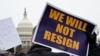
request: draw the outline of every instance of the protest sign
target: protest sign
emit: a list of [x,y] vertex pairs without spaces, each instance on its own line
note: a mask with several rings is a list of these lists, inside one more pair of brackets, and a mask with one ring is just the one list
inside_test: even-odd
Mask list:
[[95,27],[95,24],[92,23],[86,20],[84,20],[81,18],[75,16],[69,13],[65,13],[65,12],[54,7],[50,5],[47,5],[42,17],[39,23],[39,24],[36,29],[35,34],[33,38],[33,42],[37,42],[35,43],[40,44],[42,45],[51,47],[56,48],[60,50],[67,52],[65,53],[70,53],[74,55],[85,56],[86,56],[88,44],[88,42],[85,32],[89,31],[87,32],[92,33]]
[[16,46],[21,44],[21,40],[20,39],[17,31],[15,27],[14,26],[13,22],[11,18],[6,18],[8,19],[0,20],[0,49],[2,50],[6,50],[11,48],[16,47]]

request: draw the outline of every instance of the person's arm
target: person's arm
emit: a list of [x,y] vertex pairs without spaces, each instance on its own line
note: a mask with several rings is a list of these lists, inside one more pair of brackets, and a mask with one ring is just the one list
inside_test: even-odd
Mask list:
[[93,34],[86,32],[87,37],[89,42],[89,46],[94,47],[98,44],[96,44],[96,40],[97,34],[94,32]]

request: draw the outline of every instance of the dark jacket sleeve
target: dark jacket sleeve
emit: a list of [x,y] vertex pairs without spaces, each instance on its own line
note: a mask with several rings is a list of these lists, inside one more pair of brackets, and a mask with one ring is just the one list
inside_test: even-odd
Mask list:
[[94,32],[93,34],[86,32],[87,37],[89,42],[89,47],[92,48],[96,48],[94,47],[98,44],[96,44],[96,40],[97,34]]
[[87,33],[86,33],[89,43],[89,47],[88,56],[100,56],[100,49],[99,44],[98,46],[96,42],[97,34],[94,32],[93,34]]

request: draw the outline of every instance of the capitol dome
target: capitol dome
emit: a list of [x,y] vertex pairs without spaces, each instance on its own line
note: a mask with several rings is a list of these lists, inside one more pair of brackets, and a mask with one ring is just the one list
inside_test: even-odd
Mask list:
[[24,17],[22,21],[18,24],[18,27],[33,27],[32,24],[33,23],[29,23],[31,22],[26,18]]
[[32,34],[33,28],[32,23],[28,20],[26,10],[26,8],[24,12],[24,16],[22,20],[22,22],[21,20],[19,24],[18,25],[17,30],[19,34],[20,38],[22,42],[22,48],[24,52],[28,50],[26,49],[30,49],[29,48],[32,44],[31,45]]
[[18,25],[18,28],[17,29],[20,35],[32,35],[32,31],[33,29],[32,22],[31,24],[27,17],[26,9],[25,8],[24,15],[24,16],[22,20]]

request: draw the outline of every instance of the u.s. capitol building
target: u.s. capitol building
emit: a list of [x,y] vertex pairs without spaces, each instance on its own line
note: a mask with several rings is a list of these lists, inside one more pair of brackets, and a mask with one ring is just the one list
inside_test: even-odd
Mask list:
[[17,28],[20,38],[22,42],[22,44],[23,45],[19,46],[19,51],[26,52],[27,52],[30,47],[32,44],[31,43],[32,35],[33,27],[32,22],[31,24],[27,17],[27,13],[25,8],[24,14],[24,18],[23,16],[22,22],[21,20],[20,23],[19,23]]

